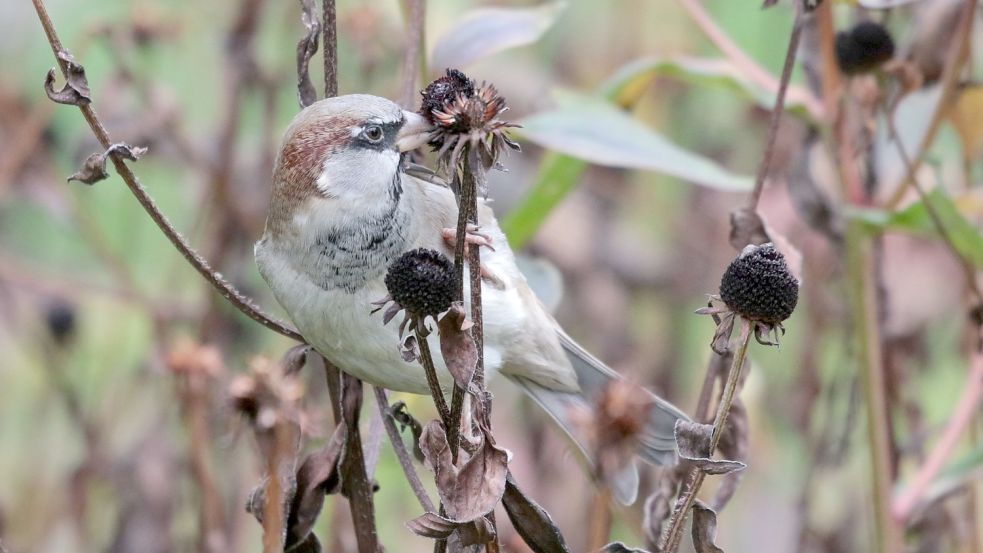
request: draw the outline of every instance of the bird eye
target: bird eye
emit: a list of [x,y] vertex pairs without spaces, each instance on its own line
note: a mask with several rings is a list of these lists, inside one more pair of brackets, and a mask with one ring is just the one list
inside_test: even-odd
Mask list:
[[365,128],[363,132],[365,138],[371,142],[375,143],[381,141],[383,137],[383,131],[381,127],[377,125],[370,125]]

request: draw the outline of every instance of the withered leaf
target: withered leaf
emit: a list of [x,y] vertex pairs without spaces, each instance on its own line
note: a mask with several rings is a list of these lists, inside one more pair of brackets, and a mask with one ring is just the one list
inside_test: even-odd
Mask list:
[[302,463],[296,474],[297,490],[291,502],[288,523],[286,544],[288,548],[303,544],[309,537],[317,518],[323,507],[325,494],[336,492],[339,486],[338,463],[345,442],[346,428],[343,424],[338,424],[331,438],[323,447],[307,456]]
[[309,62],[318,49],[319,43],[320,23],[316,13],[314,0],[300,0],[302,8],[301,20],[307,31],[298,43],[297,48],[298,97],[301,108],[305,108],[317,100],[317,93],[309,74]]
[[106,166],[108,157],[114,154],[131,161],[136,161],[146,153],[147,148],[143,147],[134,147],[124,143],[117,143],[110,146],[105,152],[95,153],[87,157],[83,164],[81,170],[73,174],[66,180],[70,181],[78,181],[90,185],[107,178],[108,174]]
[[560,531],[553,521],[548,512],[521,491],[509,472],[506,479],[506,486],[502,501],[507,514],[515,529],[534,553],[568,553],[569,550]]
[[438,323],[441,354],[449,371],[454,378],[456,385],[463,390],[467,390],[475,371],[478,357],[477,349],[470,333],[464,328],[466,317],[462,304],[454,304]]
[[322,553],[323,550],[321,545],[315,534],[310,533],[304,541],[296,545],[287,547],[284,551],[284,553]]
[[67,51],[59,51],[58,58],[65,62],[67,71],[66,84],[59,91],[54,90],[54,85],[56,69],[52,69],[47,73],[44,84],[44,89],[49,98],[57,103],[80,106],[88,105],[91,101],[91,94],[83,66],[77,63]]
[[730,340],[736,320],[736,313],[730,312],[723,315],[720,319],[711,344],[711,349],[717,354],[721,356],[725,356],[729,354]]
[[412,519],[406,523],[407,528],[414,533],[423,537],[434,539],[446,539],[457,528],[460,523],[451,520],[432,512],[427,512],[416,518]]
[[493,526],[484,516],[472,521],[455,521],[432,512],[428,512],[407,522],[406,526],[413,532],[421,536],[433,539],[447,539],[457,530],[460,544],[466,546],[486,543],[494,539],[496,534]]
[[692,536],[694,547],[696,553],[725,553],[714,542],[716,534],[717,517],[715,512],[699,500],[696,500],[692,509]]
[[424,429],[421,441],[421,447],[427,462],[435,473],[438,493],[451,519],[462,522],[475,520],[491,511],[504,495],[507,470],[508,452],[495,446],[486,434],[482,434],[480,446],[472,455],[460,454],[457,467],[453,464],[449,445],[442,424],[437,420],[429,422]]
[[409,428],[413,437],[413,446],[414,456],[418,462],[424,462],[424,456],[420,446],[421,437],[423,430],[421,423],[408,412],[405,402],[399,401],[392,405],[391,412],[394,419],[401,427],[401,431]]
[[637,548],[631,548],[627,546],[622,542],[613,542],[603,547],[598,553],[650,553],[646,550]]
[[686,420],[678,420],[675,426],[675,432],[677,447],[680,457],[688,461],[707,474],[714,475],[725,474],[746,468],[745,464],[738,461],[713,459],[709,450],[711,435],[714,426]]

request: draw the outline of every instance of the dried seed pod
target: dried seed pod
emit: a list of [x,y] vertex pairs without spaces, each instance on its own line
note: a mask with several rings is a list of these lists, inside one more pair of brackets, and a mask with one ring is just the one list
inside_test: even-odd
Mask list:
[[392,299],[409,312],[419,316],[435,316],[449,309],[457,296],[458,286],[453,264],[446,256],[434,250],[421,248],[404,253],[390,265],[385,278],[385,284]]
[[799,285],[798,281],[791,273],[782,254],[771,243],[758,246],[748,246],[741,253],[727,268],[722,278],[720,286],[720,297],[730,310],[747,319],[776,325],[789,317],[797,304]]
[[895,44],[888,30],[880,24],[872,21],[864,21],[849,30],[837,33],[835,46],[838,65],[845,74],[852,75],[871,71],[893,57],[895,50]]
[[446,69],[446,75],[433,81],[421,92],[422,102],[420,113],[432,123],[434,123],[434,111],[443,111],[444,107],[452,101],[459,95],[465,97],[471,97],[475,91],[474,81],[469,78],[461,71],[454,69]]

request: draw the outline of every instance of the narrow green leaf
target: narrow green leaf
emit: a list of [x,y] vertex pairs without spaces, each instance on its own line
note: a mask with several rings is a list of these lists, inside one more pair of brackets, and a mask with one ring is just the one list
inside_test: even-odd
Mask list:
[[751,187],[751,178],[732,174],[713,161],[674,144],[658,133],[602,99],[580,95],[565,94],[559,107],[553,110],[536,114],[521,120],[520,136],[545,148],[579,158],[603,166],[648,170],[670,175],[700,185],[726,190],[745,190]]
[[872,231],[894,230],[923,235],[937,235],[937,229],[925,204],[926,200],[933,207],[955,248],[964,259],[979,267],[983,267],[983,237],[978,228],[961,214],[952,199],[948,197],[942,189],[936,188],[927,194],[925,200],[915,203],[902,210],[893,213],[874,209],[857,210],[850,214]]
[[513,248],[521,248],[530,240],[552,210],[577,184],[581,175],[587,166],[587,162],[565,155],[549,152],[544,155],[535,183],[523,202],[506,217],[502,226]]

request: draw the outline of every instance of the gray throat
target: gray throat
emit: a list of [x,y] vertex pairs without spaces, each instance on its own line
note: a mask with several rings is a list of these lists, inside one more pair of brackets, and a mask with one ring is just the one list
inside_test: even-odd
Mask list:
[[401,173],[397,172],[392,187],[378,210],[360,217],[347,218],[343,224],[334,225],[317,235],[312,243],[308,244],[305,251],[299,252],[304,259],[303,269],[315,284],[328,291],[338,289],[353,294],[371,281],[384,275],[390,263],[406,250],[410,218],[406,199],[403,194]]

